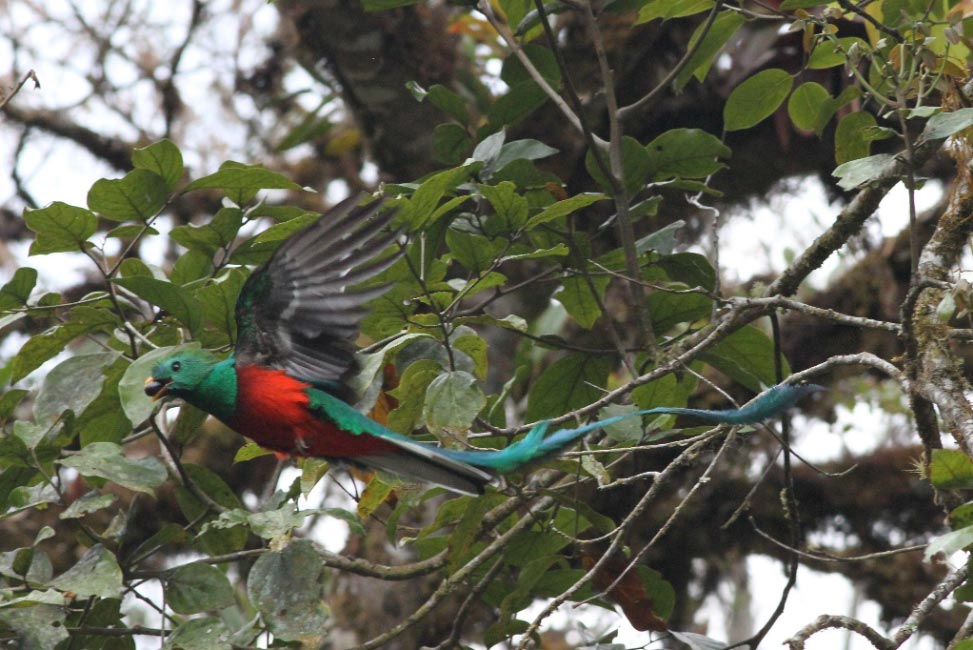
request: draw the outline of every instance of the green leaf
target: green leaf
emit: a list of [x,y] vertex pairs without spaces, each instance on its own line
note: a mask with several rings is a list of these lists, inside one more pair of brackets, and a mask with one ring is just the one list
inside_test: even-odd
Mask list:
[[130,291],[134,294],[167,313],[187,327],[192,334],[197,333],[202,323],[203,307],[190,292],[182,287],[166,281],[147,277],[115,278],[114,283]]
[[[243,221],[243,211],[235,207],[224,207],[219,210],[209,223],[201,226],[184,225],[173,228],[170,232],[170,237],[175,241],[191,250],[197,250],[212,256],[219,250],[230,246],[234,241]],[[291,233],[297,228],[293,225],[286,227]]]
[[604,193],[582,193],[557,202],[544,208],[541,212],[528,219],[525,225],[525,230],[531,230],[541,224],[566,216],[586,207],[596,202],[602,201],[608,198]]
[[[499,262],[503,263],[511,261],[531,259],[537,259],[549,257],[561,257],[566,256],[571,252],[564,243],[560,243],[551,248],[541,249],[528,252],[511,254],[499,258]],[[488,287],[478,286],[477,287],[478,291]],[[505,284],[506,278],[498,284]],[[479,282],[485,282],[482,278]],[[500,274],[490,274],[494,276]]]
[[65,622],[68,611],[63,601],[57,604],[41,604],[24,607],[7,607],[0,609],[0,623],[14,631],[17,636],[15,640],[17,650],[49,650],[56,647],[70,637]]
[[676,373],[670,373],[658,379],[638,387],[633,390],[631,394],[633,402],[641,409],[648,409],[664,406],[686,407],[688,399],[695,389],[698,383],[695,375],[684,373],[680,375]]
[[445,193],[453,189],[468,178],[479,166],[470,164],[439,172],[423,180],[420,185],[413,194],[406,207],[402,212],[404,221],[408,223],[412,231],[417,230],[428,222]]
[[820,134],[824,127],[831,118],[836,108],[830,95],[824,87],[815,82],[806,82],[793,91],[788,102],[788,113],[792,121],[797,128],[814,132]]
[[[523,47],[523,51],[534,66],[540,73],[543,78],[548,81],[553,88],[557,89],[561,82],[561,70],[554,55],[549,48],[534,44],[529,44]],[[519,83],[529,81],[533,82],[529,73],[516,55],[511,54],[505,59],[501,72],[501,80],[511,87]]]
[[126,221],[135,220],[143,222],[158,213],[166,203],[168,192],[166,181],[157,173],[144,169],[135,169],[120,179],[98,179],[90,189],[87,196],[88,207],[105,218],[115,221]]
[[183,171],[183,160],[182,155],[178,147],[168,139],[163,139],[143,148],[135,148],[132,155],[132,163],[135,168],[147,170],[156,174],[163,179],[166,187],[169,191],[173,190],[180,179]]
[[[590,277],[590,284],[588,279],[580,275],[564,278],[562,289],[555,293],[553,297],[561,303],[576,322],[586,329],[590,329],[602,314],[599,302],[603,297],[610,280],[608,276],[600,276]],[[597,292],[597,296],[593,293],[592,289]]]
[[84,476],[104,478],[129,489],[152,495],[155,489],[159,487],[165,482],[167,475],[165,467],[154,457],[147,457],[136,459],[125,457],[121,446],[110,442],[95,442],[83,448],[76,454],[60,460],[61,465],[74,468]]
[[687,645],[692,650],[723,650],[729,646],[725,641],[716,640],[698,633],[680,632],[673,630],[669,630],[669,633],[676,639]]
[[[637,417],[631,417],[603,427],[609,438],[623,444],[633,444],[641,440],[644,435],[641,419]],[[637,411],[636,406],[612,404],[605,407],[599,412],[598,419],[604,419]]]
[[39,424],[51,424],[65,411],[69,409],[79,416],[84,410],[100,393],[104,379],[104,370],[121,355],[115,351],[70,357],[54,367],[45,377],[33,407],[35,421]]
[[510,126],[515,126],[548,101],[548,96],[540,86],[532,78],[510,86],[509,91],[497,99],[486,112],[490,129],[498,129]]
[[212,256],[201,250],[189,250],[177,258],[169,278],[172,282],[180,287],[212,275],[213,269]]
[[973,108],[965,108],[942,113],[930,117],[920,137],[924,141],[943,139],[960,131],[973,126]]
[[252,441],[248,441],[236,451],[233,461],[234,463],[243,462],[259,457],[273,454],[273,452],[258,445]]
[[[260,512],[246,514],[246,519],[252,530],[257,536],[270,540],[278,539],[291,533],[291,531],[303,525],[305,519],[316,512],[315,510],[298,510],[295,502],[288,502],[279,508]],[[219,519],[223,518],[222,514]]]
[[426,98],[434,105],[439,108],[462,124],[467,124],[469,121],[469,114],[466,107],[466,103],[456,93],[441,85],[437,84],[429,88]]
[[533,6],[530,0],[498,0],[498,3],[509,25],[520,25],[528,11],[528,8]]
[[421,424],[422,409],[429,384],[443,371],[442,367],[437,361],[430,359],[419,359],[409,364],[401,375],[398,386],[389,392],[398,402],[398,407],[389,413],[387,425],[394,431],[404,434],[410,433]]
[[114,314],[106,309],[80,306],[71,310],[69,319],[66,324],[54,327],[41,334],[35,335],[23,345],[11,363],[11,383],[18,381],[63,350],[68,343],[77,337],[92,332],[102,330],[112,331],[117,321]]
[[83,250],[88,245],[87,240],[97,230],[97,218],[91,211],[61,202],[56,201],[41,210],[24,210],[24,220],[27,227],[38,235],[30,247],[29,254],[34,255],[61,252],[75,252]]
[[101,494],[97,492],[89,492],[72,502],[70,506],[59,515],[59,519],[65,519],[80,518],[86,514],[100,510],[110,506],[114,503],[117,497],[112,494]]
[[447,165],[459,165],[468,157],[473,145],[473,141],[466,129],[459,125],[451,122],[438,125],[433,129],[433,151],[437,160]]
[[294,541],[281,551],[267,553],[258,558],[251,569],[247,582],[247,592],[250,600],[260,613],[268,628],[279,641],[299,641],[306,647],[319,647],[328,634],[327,627],[330,615],[327,603],[328,571],[309,540]]
[[724,107],[724,128],[728,131],[747,129],[756,125],[774,113],[787,97],[791,90],[793,79],[785,70],[775,68],[761,71],[746,80],[733,90]]
[[491,205],[497,217],[508,231],[517,230],[525,224],[528,214],[528,205],[527,200],[516,192],[516,187],[512,182],[506,181],[495,186],[485,185],[480,185],[479,190]]
[[217,278],[196,292],[196,297],[202,306],[204,318],[215,326],[219,334],[218,340],[207,342],[207,345],[217,346],[227,344],[235,340],[237,335],[235,313],[236,302],[247,276],[245,272],[238,268],[233,268],[222,274]]
[[713,0],[653,0],[641,7],[635,23],[637,25],[659,18],[667,19],[683,17],[697,14],[712,8]]
[[699,129],[680,128],[667,131],[656,138],[645,147],[652,161],[649,176],[658,180],[675,177],[688,178],[704,178],[725,167],[723,163],[719,162],[719,158],[728,158],[732,152],[718,137]]
[[[183,468],[196,487],[214,501],[228,510],[241,509],[242,505],[235,493],[218,475],[204,467],[186,463]],[[202,552],[213,555],[235,552],[240,550],[245,546],[250,534],[244,525],[227,528],[214,529],[203,532],[193,540],[193,547]],[[176,498],[180,508],[187,520],[211,522],[216,518],[208,504],[201,501],[185,487],[179,487],[176,492]]]
[[27,306],[30,295],[36,284],[38,274],[35,269],[28,267],[21,267],[16,269],[12,278],[0,290],[0,312]]
[[708,259],[704,256],[697,253],[677,253],[670,255],[664,255],[657,260],[656,265],[662,268],[670,280],[683,283],[690,287],[700,287],[711,292],[715,286],[715,270]]
[[492,166],[498,157],[505,141],[506,134],[502,129],[482,139],[475,147],[471,157],[475,160],[483,162],[485,167]]
[[166,572],[164,581],[166,604],[179,614],[191,614],[220,609],[234,604],[233,589],[225,574],[215,566],[202,562],[192,562]]
[[538,421],[560,416],[587,405],[601,397],[612,365],[612,360],[605,356],[594,356],[577,353],[573,353],[559,359],[545,369],[532,385],[528,398],[526,417],[528,421]]
[[427,388],[423,410],[423,416],[427,426],[435,435],[441,432],[467,432],[480,411],[486,405],[486,399],[482,391],[476,383],[476,378],[468,372],[461,371],[443,373],[435,378]]
[[[746,21],[743,15],[737,12],[726,11],[717,15],[705,36],[685,66],[672,83],[677,92],[682,90],[691,77],[695,76],[698,81],[703,82],[717,55],[738,30]],[[700,23],[695,30],[687,47],[692,48],[699,40],[704,24]],[[640,11],[640,23],[642,15]]]
[[874,138],[869,136],[871,132],[877,125],[875,118],[872,114],[864,111],[858,111],[847,115],[839,121],[835,133],[835,161],[840,165],[851,161],[869,156],[870,152],[870,145]]
[[411,6],[417,4],[418,0],[362,0],[362,6],[365,11],[370,12],[377,12],[402,7]]
[[231,635],[224,622],[211,616],[183,621],[179,624],[167,638],[165,646],[167,650],[232,650]]
[[[622,168],[624,179],[623,186],[629,194],[633,195],[643,188],[654,166],[652,159],[648,151],[638,141],[631,137],[624,135],[621,146]],[[611,192],[611,184],[596,162],[593,152],[589,150],[585,159],[585,167],[594,180],[607,192]],[[608,159],[607,152],[602,155],[607,164]]]
[[488,355],[487,357],[488,343],[473,330],[467,327],[460,327],[454,332],[452,344],[455,349],[465,353],[474,361],[474,373],[480,380],[485,380],[488,367]]
[[466,503],[462,515],[449,538],[449,551],[447,565],[447,571],[452,574],[469,559],[470,555],[483,524],[484,516],[492,509],[505,501],[505,496],[493,493],[476,498],[470,497],[462,497],[458,500]]
[[929,479],[933,486],[939,489],[973,489],[973,460],[959,450],[941,449],[933,449]]
[[491,171],[502,169],[512,162],[519,160],[537,160],[549,157],[558,153],[558,150],[534,139],[520,139],[502,145],[495,158],[493,158],[487,168]]
[[[776,383],[773,342],[765,333],[755,327],[748,325],[738,330],[708,350],[701,354],[699,358],[754,392],[759,392],[762,388]],[[791,373],[786,359],[781,370],[785,378]]]
[[863,158],[856,159],[839,165],[832,173],[838,179],[838,185],[847,191],[866,185],[880,178],[894,158],[892,154],[877,154]]
[[682,323],[691,323],[710,316],[712,309],[712,299],[705,295],[697,293],[689,293],[681,294],[659,291],[655,291],[647,299],[647,306],[651,316],[653,329],[656,333],[661,334]]
[[3,393],[0,397],[0,420],[5,420],[11,417],[17,407],[30,392],[24,389],[12,389]]
[[87,551],[74,566],[53,580],[50,585],[54,588],[64,592],[72,592],[81,597],[93,596],[103,598],[119,598],[122,586],[122,572],[114,555],[101,544],[96,544]]
[[505,243],[499,240],[495,243],[489,239],[479,234],[463,232],[450,228],[446,230],[445,240],[453,257],[467,269],[476,274],[480,274],[493,264]]
[[923,556],[924,561],[929,562],[939,553],[943,553],[947,558],[956,552],[973,545],[973,526],[968,526],[934,538],[927,546]]
[[856,37],[846,37],[837,39],[837,43],[831,40],[825,40],[817,43],[808,60],[808,69],[824,69],[843,65],[847,60],[847,53],[852,45],[857,43],[862,46],[868,46],[863,39]]
[[245,165],[234,161],[227,161],[221,165],[219,171],[191,182],[185,189],[186,192],[202,189],[220,189],[238,206],[245,204],[253,198],[260,189],[272,189],[301,190],[300,186],[282,175],[258,166]]

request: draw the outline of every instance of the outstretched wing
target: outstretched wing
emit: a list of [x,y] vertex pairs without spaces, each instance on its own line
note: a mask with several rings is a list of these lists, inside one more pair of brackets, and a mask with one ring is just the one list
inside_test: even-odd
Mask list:
[[342,201],[307,228],[293,235],[278,248],[269,261],[254,271],[244,285],[237,302],[235,312],[238,329],[235,357],[237,367],[256,364],[281,369],[293,376],[339,392],[355,367],[354,343],[359,331],[359,322],[366,312],[362,305],[385,292],[387,286],[358,289],[353,288],[389,267],[399,256],[375,257],[395,240],[397,234],[387,230],[392,210],[379,215],[381,200],[358,208],[362,194]]

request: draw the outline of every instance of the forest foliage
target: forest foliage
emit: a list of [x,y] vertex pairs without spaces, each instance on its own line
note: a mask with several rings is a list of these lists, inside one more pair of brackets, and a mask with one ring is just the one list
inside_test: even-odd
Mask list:
[[[968,87],[973,8],[964,3],[894,0],[857,4],[786,0],[763,13],[735,3],[614,0],[601,4],[500,0],[454,11],[452,27],[471,49],[486,42],[500,70],[496,85],[465,75],[452,86],[409,84],[413,101],[432,104],[442,115],[432,134],[437,170],[416,179],[390,179],[375,190],[394,208],[407,252],[375,281],[390,286],[361,324],[361,404],[395,431],[450,446],[504,448],[537,421],[572,422],[661,406],[685,406],[716,383],[757,393],[792,374],[781,348],[777,312],[807,308],[792,298],[803,280],[858,230],[893,184],[921,187],[921,164],[944,151],[957,161],[956,202],[965,205],[973,114]],[[782,449],[790,472],[789,422],[775,439],[759,428],[699,427],[670,416],[613,425],[563,457],[509,478],[482,497],[457,497],[382,475],[363,477],[355,510],[310,503],[304,498],[326,476],[350,485],[342,470],[317,459],[298,459],[301,474],[293,483],[248,500],[206,465],[183,458],[205,433],[204,414],[189,406],[160,408],[142,393],[154,362],[183,345],[227,353],[235,338],[234,305],[245,279],[286,238],[318,218],[324,203],[299,183],[254,161],[226,161],[214,170],[189,170],[173,139],[159,138],[132,150],[130,172],[93,183],[84,206],[61,202],[52,187],[45,206],[23,211],[32,258],[66,252],[86,257],[96,285],[74,298],[39,289],[37,270],[23,265],[0,290],[0,330],[24,333],[23,344],[0,366],[0,520],[23,521],[34,541],[0,552],[0,636],[30,648],[135,648],[135,637],[162,636],[169,648],[320,647],[329,638],[329,587],[340,570],[395,581],[432,574],[439,576],[425,604],[361,647],[385,647],[459,592],[464,596],[443,647],[466,642],[530,647],[549,614],[562,603],[584,603],[608,609],[654,639],[701,649],[727,645],[666,624],[676,607],[677,590],[646,556],[733,450],[763,436]],[[659,219],[670,203],[719,201],[722,193],[714,179],[734,166],[733,137],[784,120],[801,134],[833,137],[834,179],[850,200],[819,240],[794,255],[789,268],[747,293],[724,285],[715,259],[681,245],[688,224]],[[961,428],[962,405],[937,402],[956,361],[936,340],[968,341],[969,284],[955,283],[959,252],[927,260],[917,237],[912,246],[913,295],[902,304],[902,322],[878,325],[856,314],[814,314],[861,328],[893,329],[904,341],[905,357],[886,361],[869,352],[801,369],[800,378],[821,377],[844,363],[889,376],[911,400],[937,404],[956,443],[950,450],[921,430],[923,476],[952,511],[926,528],[925,561],[973,546],[971,507],[960,495],[973,487],[973,433]],[[719,132],[675,126],[641,142],[627,127],[654,95],[619,106],[598,25],[621,20],[628,31],[672,21],[693,31],[686,48],[658,88],[676,94],[705,81],[743,30],[771,17],[797,37],[801,66],[754,69],[727,92]],[[369,523],[380,522],[388,543],[409,549],[415,560],[395,567],[322,551],[301,527],[334,518],[363,538]],[[552,33],[560,13],[580,16],[600,71],[604,119],[593,120]],[[585,184],[570,183],[552,170],[564,151],[523,133],[530,116],[551,104],[585,141]],[[803,548],[799,500],[786,473],[781,495],[782,545]],[[278,142],[281,152],[299,147],[333,128],[324,110],[307,114]],[[657,532],[633,542],[633,531],[664,490],[681,490]],[[170,218],[198,199],[215,206],[212,216],[169,228]],[[176,242],[179,256],[159,266],[142,253],[153,239]],[[172,500],[150,530],[132,524],[156,498]],[[837,622],[893,649],[915,632],[888,635]],[[622,513],[584,495],[635,493]],[[412,0],[364,0],[367,12],[402,11]],[[82,550],[65,566],[54,557],[65,535]],[[234,463],[249,464],[267,453],[249,442],[238,449]],[[964,571],[949,578],[957,600],[973,599]],[[417,528],[410,516],[435,499],[435,517]],[[518,614],[537,599],[550,599],[543,613],[528,621]],[[615,630],[605,630],[588,647],[610,648]],[[692,526],[706,536],[725,522],[697,521]],[[491,613],[479,628],[467,624],[484,605]],[[767,629],[728,642],[758,644]],[[159,624],[143,625],[140,610],[154,611]],[[951,649],[969,650],[973,641],[958,636]],[[147,583],[160,586],[158,598],[140,591]],[[798,561],[795,552],[784,561],[792,576]]]

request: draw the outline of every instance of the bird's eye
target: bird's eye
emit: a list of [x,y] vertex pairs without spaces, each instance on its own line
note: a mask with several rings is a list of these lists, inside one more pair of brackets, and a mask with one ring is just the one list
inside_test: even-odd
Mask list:
[[178,372],[181,368],[181,362],[177,361],[174,361],[171,366],[173,372]]

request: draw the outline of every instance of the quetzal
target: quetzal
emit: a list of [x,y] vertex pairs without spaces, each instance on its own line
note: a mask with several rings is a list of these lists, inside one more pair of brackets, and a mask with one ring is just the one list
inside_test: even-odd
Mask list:
[[235,308],[238,335],[233,354],[224,360],[202,351],[178,351],[155,366],[144,391],[155,400],[167,395],[179,398],[211,414],[260,445],[281,454],[328,458],[436,484],[460,493],[479,494],[495,476],[557,452],[594,429],[628,417],[651,414],[688,414],[713,422],[738,424],[758,422],[782,411],[815,387],[783,385],[774,387],[742,410],[716,411],[664,407],[622,415],[546,435],[548,422],[537,423],[523,439],[499,451],[457,451],[415,441],[396,433],[357,411],[347,402],[352,396],[348,381],[357,369],[353,344],[368,301],[382,294],[388,287],[356,288],[395,263],[398,255],[378,255],[395,242],[396,234],[388,230],[391,212],[380,213],[380,200],[359,208],[360,197],[353,197],[335,206],[312,225],[288,238],[266,263],[253,272],[243,286]]

